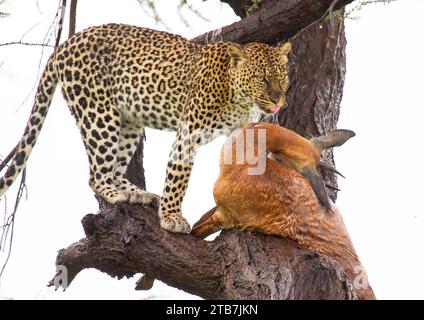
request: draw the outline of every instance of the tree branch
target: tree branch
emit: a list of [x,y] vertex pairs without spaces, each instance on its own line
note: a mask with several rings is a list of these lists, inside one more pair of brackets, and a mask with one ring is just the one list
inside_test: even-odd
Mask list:
[[71,0],[70,8],[69,21],[69,29],[68,38],[72,36],[75,32],[76,28],[76,20],[77,4],[77,0]]
[[321,18],[332,5],[335,11],[355,0],[287,0],[283,1],[279,0],[272,0],[270,1],[265,1],[258,11],[254,13],[242,20],[220,29],[205,33],[191,40],[197,43],[206,43],[211,35],[219,33],[221,37],[227,41],[233,41],[243,44],[251,42],[261,42],[269,44],[275,44],[282,41],[286,41],[293,36],[299,31]]
[[[212,242],[204,241],[193,236],[169,233],[160,227],[157,212],[149,207],[124,204],[104,209],[97,215],[89,214],[83,218],[82,223],[87,237],[59,251],[56,264],[67,266],[69,284],[79,272],[86,268],[95,268],[108,274],[113,277],[130,277],[138,273],[146,273],[170,285],[206,299],[357,299],[356,294],[348,277],[338,265],[322,256],[303,249],[290,240],[236,230],[224,232]],[[55,285],[54,277],[49,285]]]
[[64,16],[66,9],[66,5],[67,1],[65,0],[61,0],[60,7],[59,6],[60,14],[58,22],[58,28],[55,41],[55,48],[57,48],[59,46],[60,42],[60,40],[63,28]]
[[0,46],[20,45],[29,46],[33,46],[50,47],[55,47],[52,45],[41,43],[32,43],[20,41],[11,41],[13,42],[0,43]]

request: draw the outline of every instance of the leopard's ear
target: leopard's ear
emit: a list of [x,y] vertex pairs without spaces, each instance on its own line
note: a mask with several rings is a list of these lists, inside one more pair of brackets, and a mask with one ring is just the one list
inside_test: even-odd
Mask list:
[[287,42],[285,43],[278,47],[280,48],[279,49],[281,54],[287,56],[290,52],[292,47],[290,42]]
[[236,45],[232,44],[230,44],[227,49],[231,59],[231,66],[235,68],[239,66],[245,62],[246,61],[246,57],[244,52],[242,48]]
[[286,63],[288,62],[288,58],[287,57],[290,52],[292,47],[290,42],[287,42],[278,47],[279,52],[281,56],[281,57],[285,62]]

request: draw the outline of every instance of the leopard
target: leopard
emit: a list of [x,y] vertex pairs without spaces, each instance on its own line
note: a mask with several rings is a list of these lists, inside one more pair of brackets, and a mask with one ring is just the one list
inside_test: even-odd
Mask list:
[[[89,161],[89,184],[93,191],[107,202],[113,204],[125,202],[147,204],[157,201],[161,228],[177,233],[189,233],[190,225],[184,217],[181,208],[198,148],[222,135],[227,135],[261,115],[268,115],[276,112],[284,106],[288,81],[288,59],[292,44],[288,41],[275,46],[255,42],[243,44],[221,41],[212,43],[198,44],[171,33],[130,25],[113,23],[88,28],[73,35],[55,49],[47,62],[37,87],[33,106],[22,137],[14,151],[13,157],[0,181],[0,196],[4,194],[25,167],[45,120],[57,85],[61,87],[61,92],[80,131]],[[149,128],[177,132],[171,148],[162,197],[138,188],[128,180],[126,172],[145,128]]]

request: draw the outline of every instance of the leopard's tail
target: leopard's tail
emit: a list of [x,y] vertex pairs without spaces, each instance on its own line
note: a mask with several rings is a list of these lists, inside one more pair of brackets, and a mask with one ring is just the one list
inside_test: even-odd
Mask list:
[[23,136],[13,152],[10,165],[0,161],[0,169],[7,168],[6,173],[0,178],[0,197],[6,192],[16,179],[21,171],[25,168],[27,160],[35,144],[47,114],[58,80],[53,63],[54,59],[54,53],[48,61],[42,75],[37,89],[33,107],[24,132]]

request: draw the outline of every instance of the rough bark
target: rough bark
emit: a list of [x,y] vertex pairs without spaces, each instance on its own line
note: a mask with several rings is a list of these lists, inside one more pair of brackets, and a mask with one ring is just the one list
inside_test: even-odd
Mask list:
[[202,240],[190,235],[172,234],[162,229],[159,224],[156,210],[148,207],[121,204],[123,205],[104,207],[98,215],[90,214],[84,217],[82,223],[87,237],[65,249],[59,251],[56,264],[66,266],[68,271],[68,279],[70,283],[80,271],[86,268],[95,268],[117,278],[130,277],[138,273],[146,273],[170,285],[206,299],[356,299],[356,294],[348,277],[338,265],[322,256],[303,249],[293,242],[285,239],[235,230],[224,232],[212,242]]
[[143,131],[143,134],[139,137],[139,142],[135,153],[128,166],[126,175],[129,181],[139,187],[145,190],[146,189],[145,174],[143,163],[143,152],[145,136]]
[[[160,229],[156,209],[133,205],[112,206],[101,202],[101,209],[97,215],[87,215],[82,222],[87,237],[59,252],[56,264],[67,266],[70,281],[84,268],[94,268],[120,278],[138,273],[146,273],[170,285],[207,299],[357,299],[356,294],[348,278],[338,265],[323,256],[303,249],[293,242],[285,239],[235,230],[224,232],[212,242],[197,239],[190,235],[172,234]],[[345,71],[345,43],[343,21],[334,18],[319,25],[313,25],[294,39],[289,70],[291,81],[287,94],[287,103],[284,109],[274,120],[308,137],[318,135],[336,127]],[[237,23],[222,29],[221,36],[223,40],[244,43],[251,41],[260,41],[274,44],[291,36],[321,17],[333,2],[336,8],[352,1],[296,0],[279,1],[269,0],[262,2],[260,11]],[[129,179],[144,188],[144,170],[142,164],[142,148],[140,146],[128,172]],[[208,35],[203,35],[192,40],[196,42],[203,42]],[[231,1],[241,6],[251,1]]]
[[[287,91],[285,108],[279,112],[278,117],[279,124],[295,131],[301,135],[308,138],[322,135],[336,128],[339,116],[344,84],[346,61],[345,51],[346,43],[343,20],[338,17],[310,27],[292,41],[292,51],[290,56],[289,73],[290,84]],[[335,175],[327,171],[321,172],[325,181],[332,185],[337,186]],[[330,149],[324,153],[323,158],[325,162],[334,164],[333,154]],[[335,201],[336,195],[335,190],[330,190],[330,197]]]
[[[215,30],[199,36],[193,39],[196,42],[205,43],[214,34],[219,33],[222,38],[226,41],[233,41],[242,44],[253,42],[260,42],[270,44],[275,44],[282,41],[285,41],[294,36],[299,31],[325,16],[331,6],[335,11],[355,0],[263,0],[259,6],[260,10],[256,11],[240,21],[224,27],[219,30]],[[244,8],[251,6],[252,1],[238,0],[234,1],[225,1],[234,7],[237,13],[243,14]]]

